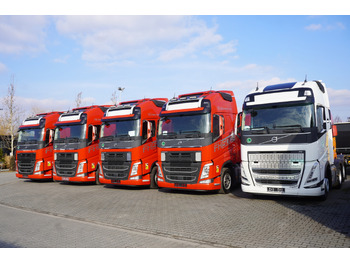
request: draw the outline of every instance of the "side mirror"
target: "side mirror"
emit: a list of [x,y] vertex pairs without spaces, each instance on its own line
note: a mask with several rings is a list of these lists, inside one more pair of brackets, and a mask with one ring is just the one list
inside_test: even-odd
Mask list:
[[54,134],[54,130],[50,129],[49,132],[49,144],[53,143]]
[[222,116],[220,116],[219,119],[219,137],[223,135],[224,131],[224,121]]
[[146,137],[147,140],[152,137],[152,123],[148,121],[147,122],[147,139]]
[[240,138],[241,138],[242,126],[242,112],[241,112],[237,114],[236,119],[235,126],[235,130],[234,134]]
[[98,139],[97,134],[97,127],[96,126],[92,126],[92,141],[94,141]]

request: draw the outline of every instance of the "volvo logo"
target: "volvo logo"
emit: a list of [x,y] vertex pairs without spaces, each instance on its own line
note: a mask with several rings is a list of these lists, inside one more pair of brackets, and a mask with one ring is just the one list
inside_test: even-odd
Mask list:
[[275,136],[271,138],[271,142],[274,143],[276,143],[278,141],[278,137]]

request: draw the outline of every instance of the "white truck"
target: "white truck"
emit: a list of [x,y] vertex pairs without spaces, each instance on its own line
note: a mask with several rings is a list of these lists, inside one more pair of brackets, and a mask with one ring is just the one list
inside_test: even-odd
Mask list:
[[329,190],[340,183],[341,169],[337,167],[337,163],[333,139],[333,129],[329,101],[326,86],[320,81],[308,81],[302,82],[285,83],[267,86],[263,89],[257,88],[246,96],[243,106],[241,132],[241,182],[242,191],[255,194],[302,196],[317,196],[323,199],[327,198]]

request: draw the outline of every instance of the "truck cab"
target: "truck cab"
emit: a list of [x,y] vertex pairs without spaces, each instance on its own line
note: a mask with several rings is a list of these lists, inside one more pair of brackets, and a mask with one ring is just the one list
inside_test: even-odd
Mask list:
[[25,119],[19,128],[18,135],[18,140],[16,154],[16,177],[35,180],[52,180],[53,176],[53,140],[55,124],[62,112],[51,112],[49,113],[37,114],[36,116]]
[[177,98],[171,99],[168,103],[164,105],[160,114],[160,120],[157,139],[158,153],[159,162],[158,181],[158,187],[194,190],[219,191],[222,193],[227,193],[231,190],[233,183],[239,183],[240,146],[240,142],[234,131],[237,113],[237,108],[235,98],[232,91],[211,91],[186,94],[181,95]]
[[102,126],[100,142],[100,159],[98,171],[99,175],[99,183],[105,184],[143,186],[149,186],[152,188],[157,188],[157,168],[156,164],[158,160],[156,139],[156,135],[159,118],[159,114],[163,105],[169,100],[165,98],[157,98],[155,99],[144,99],[124,102],[117,106],[109,108],[102,119]]
[[76,108],[71,111],[63,113],[57,121],[54,139],[54,173],[53,177],[55,181],[84,182],[98,182],[98,176],[96,176],[96,172],[99,158],[99,135],[101,127],[101,119],[107,108],[106,106],[91,106],[89,107],[84,107]]
[[304,81],[271,85],[261,89],[258,88],[247,95],[244,101],[243,108],[241,138],[241,146],[242,162],[241,166],[242,190],[249,193],[258,194],[302,196],[318,196],[325,199],[329,190],[336,182],[337,169],[335,163],[331,114],[327,90],[325,84],[320,81]]

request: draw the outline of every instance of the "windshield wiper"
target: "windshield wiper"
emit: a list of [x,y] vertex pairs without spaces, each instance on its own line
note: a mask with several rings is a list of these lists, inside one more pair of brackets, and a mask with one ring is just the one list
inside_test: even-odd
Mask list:
[[262,134],[266,133],[269,134],[270,132],[269,128],[265,126],[266,127],[257,127],[251,128],[251,132],[254,134]]
[[200,136],[201,132],[196,130],[191,130],[193,131],[180,131],[180,134],[188,134],[184,136],[187,138],[189,138],[197,136],[198,137]]
[[168,138],[177,138],[177,133],[175,132],[170,132],[166,133],[161,134],[165,136]]
[[78,138],[74,137],[72,138],[67,138],[67,141],[70,142],[79,142],[80,139]]
[[117,135],[117,139],[118,137],[120,141],[122,141],[131,140],[131,136],[127,134],[122,134],[124,135]]
[[110,135],[110,136],[101,137],[101,141],[113,141],[114,140],[114,136]]
[[274,126],[274,128],[286,128],[288,129],[284,129],[283,132],[290,133],[297,132],[299,131],[303,132],[303,129],[301,125],[295,124],[297,125],[286,125],[278,126]]

